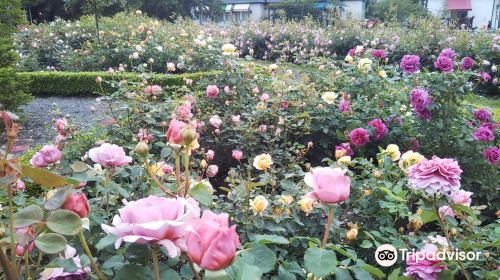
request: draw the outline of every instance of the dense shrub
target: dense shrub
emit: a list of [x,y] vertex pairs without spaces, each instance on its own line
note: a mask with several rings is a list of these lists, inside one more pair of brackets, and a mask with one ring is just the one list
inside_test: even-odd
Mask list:
[[[76,95],[101,94],[109,94],[114,90],[109,84],[96,82],[96,78],[99,77],[105,81],[116,80],[141,81],[141,75],[131,72],[119,72],[115,73],[103,72],[20,72],[18,75],[29,82],[29,88],[31,93],[35,95],[57,95],[61,96]],[[185,84],[186,79],[190,79],[195,82],[206,77],[214,77],[220,73],[219,71],[212,71],[210,72],[204,72],[181,74],[172,75],[164,74],[156,74],[151,77],[151,82],[165,87],[174,86],[179,86]]]

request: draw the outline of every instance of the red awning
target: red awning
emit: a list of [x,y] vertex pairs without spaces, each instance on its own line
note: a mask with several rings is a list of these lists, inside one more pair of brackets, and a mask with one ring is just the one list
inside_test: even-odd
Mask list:
[[448,10],[463,11],[468,11],[472,10],[471,1],[472,0],[447,0],[447,6]]

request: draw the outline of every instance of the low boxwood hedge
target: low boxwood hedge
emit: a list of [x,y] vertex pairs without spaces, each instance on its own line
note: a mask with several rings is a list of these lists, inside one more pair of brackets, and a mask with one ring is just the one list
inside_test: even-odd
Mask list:
[[[107,72],[20,72],[19,75],[29,81],[29,91],[34,95],[57,95],[61,96],[80,95],[99,95],[101,91],[99,85],[96,81],[96,76],[101,76],[104,81],[109,80],[121,80],[125,79],[131,81],[137,81],[140,79],[139,74],[130,72],[124,73],[119,72],[111,74]],[[154,74],[151,80],[153,84],[157,84],[163,87],[170,86],[179,86],[185,84],[185,79],[191,79],[195,82],[200,79],[214,77],[220,74],[222,71],[208,71],[206,72],[187,73],[174,75],[162,74]],[[106,93],[112,92],[112,88],[106,83],[102,82],[103,91]]]

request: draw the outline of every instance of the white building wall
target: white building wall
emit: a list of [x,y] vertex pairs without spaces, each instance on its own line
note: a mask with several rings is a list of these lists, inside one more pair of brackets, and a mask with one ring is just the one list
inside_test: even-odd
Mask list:
[[[493,4],[493,0],[471,0],[472,10],[467,13],[470,18],[474,16],[473,27],[478,27],[483,24],[487,24],[491,19]],[[429,0],[428,5],[428,9],[432,14],[440,17],[444,15],[445,16],[449,16],[449,13],[446,8],[446,0]],[[495,6],[496,13],[493,14],[493,27],[498,26],[495,14],[499,12]],[[496,0],[497,4],[500,3],[500,0]]]
[[357,19],[364,19],[365,17],[364,5],[364,1],[358,0],[354,0],[356,1],[345,1],[343,2],[344,6],[344,10],[345,16]]
[[250,17],[249,17],[252,22],[257,22],[261,20],[261,19],[265,17],[264,12],[264,5],[262,4],[250,4],[250,10],[251,12]]

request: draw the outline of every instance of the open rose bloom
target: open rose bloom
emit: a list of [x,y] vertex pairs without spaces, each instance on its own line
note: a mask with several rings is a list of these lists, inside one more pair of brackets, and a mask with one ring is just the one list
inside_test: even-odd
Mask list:
[[124,166],[128,164],[132,161],[132,157],[126,156],[124,148],[113,144],[104,143],[99,147],[90,149],[88,153],[90,158],[95,162],[100,164],[105,167],[109,167]]
[[456,161],[452,159],[444,159],[434,156],[431,160],[423,159],[417,164],[414,165],[409,168],[409,184],[411,188],[424,190],[426,193],[430,194],[441,193],[446,195],[459,190],[460,186],[460,180],[462,171]]
[[125,206],[119,210],[119,215],[115,215],[112,224],[114,226],[102,225],[102,229],[107,233],[118,237],[114,245],[118,249],[123,241],[140,244],[155,244],[160,245],[166,248],[168,252],[168,256],[172,258],[179,256],[182,250],[186,250],[186,243],[185,236],[187,231],[192,230],[191,224],[200,217],[200,209],[197,202],[191,198],[170,198],[150,196],[145,198],[130,202],[124,201]]
[[345,175],[345,173],[341,168],[318,167],[306,174],[304,180],[306,184],[314,190],[306,195],[306,197],[317,199],[326,204],[333,204],[340,203],[348,199],[350,193],[351,181],[349,177]]

